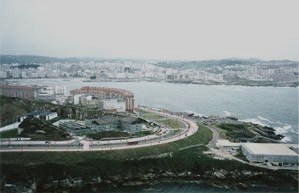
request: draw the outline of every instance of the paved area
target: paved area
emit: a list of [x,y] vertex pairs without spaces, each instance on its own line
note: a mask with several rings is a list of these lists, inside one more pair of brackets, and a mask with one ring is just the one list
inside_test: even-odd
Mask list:
[[0,128],[0,132],[7,131],[18,128],[18,127],[20,123],[19,122],[15,122],[15,123],[8,125],[5,126]]

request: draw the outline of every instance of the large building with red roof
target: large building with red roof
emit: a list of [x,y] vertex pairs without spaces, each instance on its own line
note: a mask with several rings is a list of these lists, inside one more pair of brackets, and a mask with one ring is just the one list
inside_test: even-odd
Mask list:
[[14,97],[26,99],[32,100],[36,97],[37,91],[38,90],[34,87],[30,86],[26,86],[10,85],[0,85],[0,95],[10,97]]

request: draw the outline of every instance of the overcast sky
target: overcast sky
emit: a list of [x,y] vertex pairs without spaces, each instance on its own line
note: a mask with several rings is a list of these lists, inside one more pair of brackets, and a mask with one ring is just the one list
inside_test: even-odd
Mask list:
[[186,59],[195,60],[229,58],[234,57],[272,59],[286,59],[299,60],[299,0],[209,0],[204,1],[196,0],[192,1],[184,0],[179,1],[171,0],[109,0],[105,1],[43,0],[0,0],[0,6],[1,54],[23,54],[68,57],[114,57],[160,59]]

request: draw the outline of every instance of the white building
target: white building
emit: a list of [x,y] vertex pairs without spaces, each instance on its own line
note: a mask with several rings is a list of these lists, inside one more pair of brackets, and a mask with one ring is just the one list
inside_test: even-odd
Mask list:
[[44,112],[46,113],[42,113],[39,117],[41,119],[47,120],[51,120],[59,116],[58,115],[56,112]]
[[266,143],[244,143],[240,145],[243,153],[250,162],[267,163],[272,163],[272,164],[281,166],[288,165],[298,165],[298,154],[295,149],[298,149],[298,144],[286,144]]
[[119,112],[124,112],[126,108],[126,104],[125,101],[120,101],[117,99],[103,99],[103,109],[108,110],[112,110],[114,109]]
[[0,78],[7,78],[8,76],[7,72],[5,71],[0,71]]
[[80,101],[81,97],[85,94],[76,94],[78,95],[74,95],[73,98],[73,104],[76,105],[80,104]]
[[65,90],[67,89],[63,86],[45,86],[41,88],[38,91],[37,95],[37,99],[54,99],[52,100],[56,99],[56,96],[64,96],[65,94]]

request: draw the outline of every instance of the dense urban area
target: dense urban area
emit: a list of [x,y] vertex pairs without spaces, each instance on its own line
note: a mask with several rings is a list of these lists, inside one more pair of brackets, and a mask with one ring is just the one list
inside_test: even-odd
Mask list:
[[265,61],[258,59],[229,59],[217,60],[195,61],[168,61],[148,60],[114,59],[80,58],[57,58],[38,56],[23,56],[1,55],[0,79],[14,78],[12,79],[27,78],[68,78],[79,77],[84,78],[88,81],[138,81],[142,80],[149,81],[162,81],[183,83],[204,84],[223,84],[269,86],[298,86],[298,61],[282,60]]

